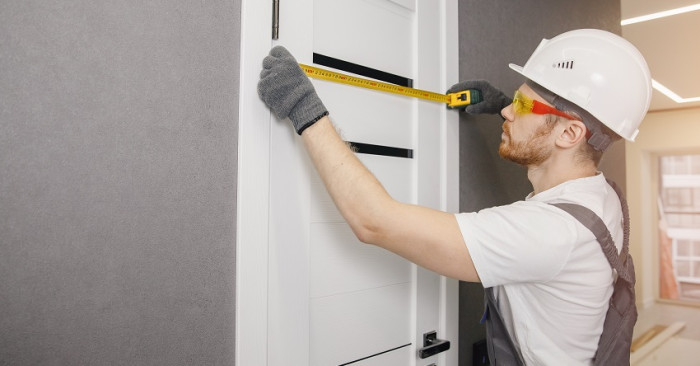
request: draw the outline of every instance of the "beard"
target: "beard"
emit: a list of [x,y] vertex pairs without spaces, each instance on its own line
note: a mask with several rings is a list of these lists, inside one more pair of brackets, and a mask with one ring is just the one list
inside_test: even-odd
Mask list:
[[531,138],[525,141],[514,141],[510,134],[510,126],[504,122],[503,129],[506,136],[501,142],[499,149],[499,155],[505,159],[524,166],[535,166],[539,165],[550,157],[552,153],[552,147],[546,143],[546,139],[554,127],[554,124],[546,124],[538,128],[533,134]]

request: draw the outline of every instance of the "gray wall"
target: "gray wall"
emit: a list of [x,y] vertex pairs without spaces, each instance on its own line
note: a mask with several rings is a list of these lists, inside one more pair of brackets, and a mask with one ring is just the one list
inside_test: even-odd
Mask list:
[[237,114],[240,1],[205,1],[3,0],[0,9],[0,364],[21,365],[141,364],[196,365],[233,364],[234,322]]
[[[461,0],[459,4],[460,60],[459,66],[460,80],[477,79],[486,79],[509,95],[525,80],[507,67],[510,62],[523,65],[542,38],[549,38],[568,30],[580,28],[598,28],[621,34],[619,1],[601,0],[580,1],[576,0],[532,0],[515,2],[510,0]],[[460,210],[464,212],[510,203],[522,199],[532,190],[524,168],[503,160],[498,155],[497,151],[500,140],[502,119],[498,116],[468,116],[461,114],[460,119]],[[472,344],[485,336],[484,328],[479,323],[483,310],[483,288],[480,284],[460,283],[460,341],[459,352],[461,365],[472,365]],[[605,156],[601,166],[605,174],[624,186],[624,145],[618,142]]]

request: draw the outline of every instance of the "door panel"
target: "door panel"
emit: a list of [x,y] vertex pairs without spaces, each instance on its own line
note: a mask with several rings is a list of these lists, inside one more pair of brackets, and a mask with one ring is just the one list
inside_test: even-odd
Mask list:
[[[336,210],[300,147],[300,140],[289,140],[288,126],[272,123],[271,159],[284,170],[271,169],[271,215],[275,227],[271,227],[271,255],[277,268],[270,268],[270,318],[281,322],[269,326],[271,351],[284,352],[291,342],[307,349],[308,356],[294,349],[299,360],[270,353],[270,360],[280,364],[339,365],[357,360],[370,364],[381,355],[385,358],[399,357],[403,365],[415,362],[416,341],[414,334],[430,330],[415,330],[417,320],[416,303],[432,305],[425,307],[433,311],[438,308],[439,297],[416,299],[419,282],[414,265],[393,254],[359,242]],[[385,0],[372,0],[351,2],[336,0],[316,0],[312,17],[306,12],[298,11],[281,19],[280,25],[291,16],[304,18],[313,23],[313,41],[291,51],[296,55],[306,50],[409,78],[413,77],[416,49],[414,34],[417,14],[413,10]],[[356,142],[414,149],[420,139],[417,133],[417,113],[422,102],[403,97],[321,81],[313,80],[315,87],[330,111],[332,120],[339,128],[344,139]],[[417,159],[358,154],[360,158],[394,198],[402,202],[417,203],[418,192]],[[425,149],[439,150],[439,141],[425,141]],[[439,196],[440,186],[425,187],[437,190],[427,195]],[[297,34],[292,46],[309,35]],[[297,227],[282,229],[278,225],[291,218],[286,224]],[[439,276],[425,273],[429,278],[439,280]],[[295,254],[290,253],[290,247],[299,247]],[[295,197],[274,192],[291,192]],[[434,318],[432,328],[439,326]],[[295,312],[289,313],[290,303]]]
[[[389,194],[398,201],[409,202],[413,199],[413,184],[410,184],[414,178],[411,171],[415,163],[412,159],[363,154],[358,154],[357,157],[373,174],[382,184]],[[314,173],[310,175],[312,192],[311,214],[313,222],[345,222],[332,201],[318,175]],[[367,139],[355,139],[356,142],[367,142]],[[345,132],[345,128],[341,126],[341,130]],[[339,125],[335,121],[332,117],[334,124]],[[354,140],[351,138],[346,138],[346,140]],[[377,143],[383,143],[383,141],[378,141]],[[386,144],[390,146],[398,146],[392,145]],[[363,136],[356,136],[360,138]]]
[[314,299],[346,293],[353,293],[367,289],[384,287],[397,284],[410,283],[411,275],[411,268],[410,264],[393,254],[376,247],[360,243],[346,224],[318,225],[312,223],[311,234],[310,261],[310,297]]
[[[332,212],[328,205],[332,203],[325,190],[318,184],[309,183],[315,188],[311,193],[311,210],[309,224],[309,315],[310,328],[309,343],[310,365],[340,365],[412,343],[413,309],[414,265],[395,255],[376,247],[360,243],[337,212],[325,217],[314,209],[322,206],[322,212]],[[364,164],[372,171],[393,197],[408,203],[413,199],[415,187],[413,175],[415,163],[412,159],[367,155],[359,155]],[[310,170],[311,180],[319,181],[314,172]]]
[[411,343],[410,327],[411,323],[406,320],[411,318],[411,282],[318,298],[311,301],[311,365],[340,365]]
[[314,2],[314,31],[313,36],[314,52],[399,75],[408,76],[412,74],[413,66],[412,62],[414,49],[413,34],[415,22],[415,11],[386,0],[364,0],[358,1],[325,0]]
[[[323,102],[331,113],[330,117],[335,124],[339,126],[342,137],[349,141],[361,142],[396,147],[411,148],[413,144],[413,129],[414,111],[410,102],[406,101],[406,97],[371,90],[356,88],[328,82],[315,82],[318,94],[324,96]],[[337,97],[324,97],[326,96],[339,96]]]
[[[456,287],[447,288],[445,279],[419,268],[395,255],[357,240],[332,203],[305,153],[301,141],[287,123],[272,117],[269,124],[269,152],[256,162],[247,149],[240,152],[239,179],[247,179],[246,168],[256,164],[256,177],[267,178],[259,172],[269,172],[269,178],[259,182],[263,189],[269,183],[269,202],[259,198],[259,207],[246,206],[256,213],[255,227],[267,225],[267,242],[239,243],[240,263],[253,256],[257,267],[262,267],[260,258],[268,259],[263,269],[240,265],[248,271],[239,275],[237,282],[260,283],[259,292],[249,285],[244,288],[267,310],[260,322],[267,332],[250,329],[256,342],[266,341],[266,356],[252,354],[239,344],[250,343],[245,331],[237,331],[237,360],[243,364],[270,365],[340,365],[350,362],[354,365],[425,365],[439,361],[441,365],[457,365],[455,356],[448,362],[444,355],[418,361],[415,350],[422,346],[422,334],[431,330],[456,332],[446,313]],[[274,43],[286,46],[301,63],[311,64],[313,52],[413,79],[415,87],[437,91],[446,89],[446,68],[444,17],[449,14],[444,1],[384,0],[298,0],[281,2],[280,40]],[[415,157],[405,158],[357,154],[396,200],[444,209],[451,208],[445,200],[457,197],[448,191],[449,164],[446,159],[446,141],[451,141],[447,123],[449,116],[443,105],[313,79],[316,89],[331,113],[331,118],[347,141],[411,149]],[[243,0],[243,14],[256,14],[253,19],[244,19],[244,26],[264,19],[251,9],[261,6],[256,0]],[[240,211],[239,230],[247,230],[246,211]],[[249,102],[240,104],[242,111],[259,106]],[[247,118],[241,118],[241,132],[249,128]],[[267,221],[262,224],[257,209],[267,213]],[[241,202],[249,203],[246,192],[240,191]],[[248,304],[249,297],[239,296],[237,302]],[[250,62],[259,64],[262,57],[256,54]],[[246,33],[243,38],[257,37],[257,33]],[[259,145],[240,143],[245,149]],[[238,318],[245,319],[244,311],[239,309]],[[245,70],[255,70],[244,61]],[[255,182],[247,181],[245,187],[255,186]],[[241,93],[250,100],[245,87]],[[240,321],[250,327],[252,322]]]

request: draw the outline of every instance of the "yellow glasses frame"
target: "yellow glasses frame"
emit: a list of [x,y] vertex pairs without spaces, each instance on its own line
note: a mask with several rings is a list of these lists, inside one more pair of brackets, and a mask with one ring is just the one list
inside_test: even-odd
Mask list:
[[574,120],[578,120],[580,119],[570,115],[536,100],[530,98],[518,90],[516,89],[513,100],[513,105],[515,113],[523,115],[524,114],[532,113],[540,115],[552,114]]

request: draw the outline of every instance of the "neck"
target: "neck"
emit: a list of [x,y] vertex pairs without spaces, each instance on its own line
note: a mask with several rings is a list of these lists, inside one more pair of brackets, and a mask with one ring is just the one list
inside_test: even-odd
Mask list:
[[528,178],[532,185],[534,190],[534,194],[540,193],[568,181],[580,178],[589,177],[593,176],[597,174],[597,168],[592,161],[586,162],[575,162],[570,159],[563,159],[553,156],[541,164],[528,166],[527,169]]

